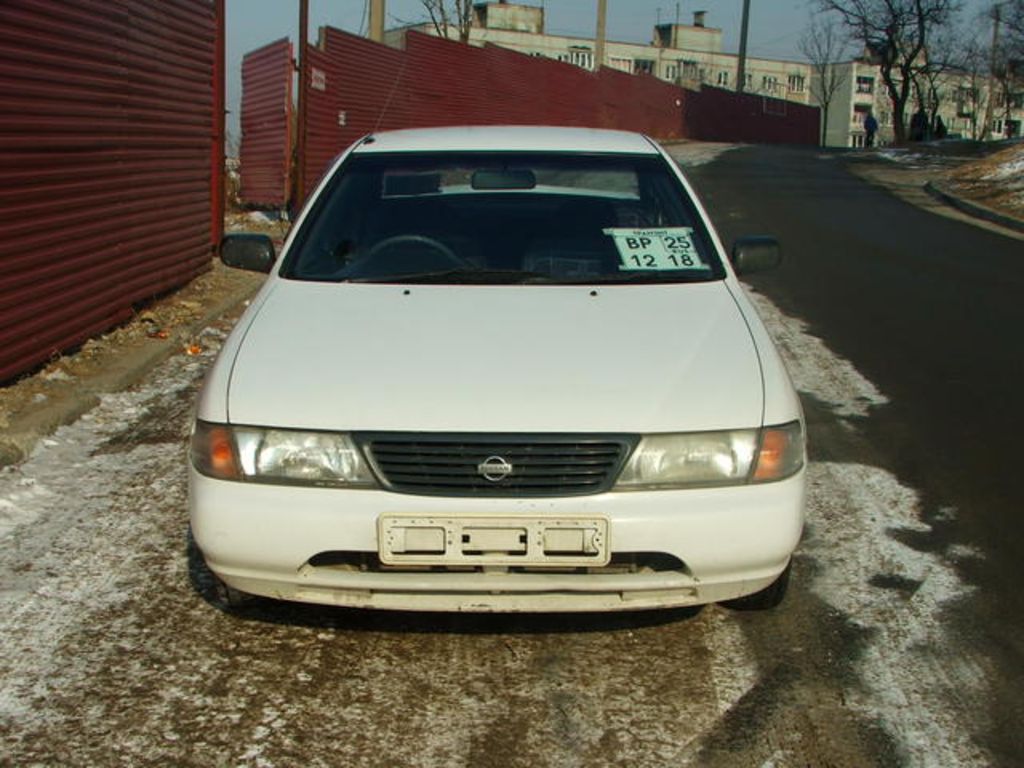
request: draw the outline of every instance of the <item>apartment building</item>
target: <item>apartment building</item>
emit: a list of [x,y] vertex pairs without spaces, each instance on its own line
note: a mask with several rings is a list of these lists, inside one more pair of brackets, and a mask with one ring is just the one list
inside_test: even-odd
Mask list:
[[[934,92],[926,96],[937,103],[937,113],[945,129],[947,137],[961,137],[969,139],[997,139],[1019,137],[1024,119],[1024,79],[1006,84],[997,84],[990,109],[988,79],[962,72],[950,72],[938,78],[934,85]],[[894,137],[892,104],[878,66],[866,60],[855,60],[835,64],[839,80],[839,87],[830,106],[825,130],[827,147],[863,147],[865,142],[864,121],[869,113],[873,113],[880,126],[876,140],[879,145],[891,143]],[[909,122],[919,106],[913,94],[906,108],[905,119]],[[815,82],[812,92],[820,92]],[[926,84],[930,91],[933,84]]]
[[[708,85],[735,90],[738,70],[738,55],[722,52],[722,29],[706,26],[706,13],[695,12],[692,24],[660,24],[655,27],[652,44],[644,44],[609,40],[605,42],[604,66],[633,74],[649,74],[669,82],[692,88]],[[597,68],[595,39],[591,38],[545,34],[543,7],[503,2],[476,3],[469,38],[470,45],[493,44],[529,55],[546,57],[589,69]],[[807,63],[747,57],[745,91],[808,105],[811,69]],[[424,23],[389,31],[384,40],[391,45],[400,45],[405,31],[410,28],[428,34],[438,34],[433,24]],[[448,37],[458,38],[453,27]]]

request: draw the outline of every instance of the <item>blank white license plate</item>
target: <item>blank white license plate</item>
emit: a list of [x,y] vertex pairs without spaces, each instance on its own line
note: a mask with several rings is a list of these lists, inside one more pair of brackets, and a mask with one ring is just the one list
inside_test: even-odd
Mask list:
[[600,566],[608,564],[610,557],[608,542],[609,524],[607,518],[593,517],[540,518],[467,516],[447,517],[430,517],[383,515],[378,520],[379,557],[383,564],[448,565],[454,564],[499,565],[581,565]]

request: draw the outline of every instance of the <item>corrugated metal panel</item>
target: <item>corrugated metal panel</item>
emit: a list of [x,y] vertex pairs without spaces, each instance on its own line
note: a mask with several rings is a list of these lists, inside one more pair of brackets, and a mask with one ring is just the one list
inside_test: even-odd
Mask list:
[[818,145],[820,119],[819,108],[752,94],[740,94],[716,88],[706,87],[699,92],[688,92],[685,101],[685,123],[688,136],[697,140]]
[[247,203],[281,208],[286,204],[289,192],[291,149],[293,58],[291,45],[286,37],[244,55],[242,66],[241,139],[240,147],[241,197]]
[[635,77],[604,69],[598,75],[565,63],[529,56],[495,46],[473,47],[414,32],[407,33],[404,50],[393,49],[333,28],[325,28],[321,37],[321,47],[309,46],[311,81],[305,84],[309,101],[306,186],[309,191],[337,153],[361,136],[376,130],[461,124],[535,124],[629,128],[667,139],[682,136],[682,90],[651,78]]
[[807,124],[817,119],[807,115],[808,108],[792,104],[788,116],[766,115],[747,117],[749,103],[733,93],[718,91],[707,98],[647,75],[632,75],[605,68],[595,73],[564,63],[492,46],[477,48],[415,32],[407,32],[404,50],[395,50],[329,27],[322,32],[323,48],[310,48],[311,68],[320,72],[306,85],[310,103],[307,154],[306,189],[310,189],[337,153],[364,134],[380,129],[468,124],[530,124],[603,127],[638,131],[660,139],[694,138],[726,140],[739,131],[745,140],[802,142]]
[[215,18],[210,0],[5,0],[0,6],[0,209],[0,380],[6,380],[130,316],[132,304],[182,284],[208,267],[211,253],[211,152]]
[[[360,137],[374,131],[403,127],[414,124],[408,112],[408,60],[404,52],[328,27],[323,30],[323,48],[309,46],[311,84],[307,82],[308,114],[306,178],[306,191],[311,190],[322,174],[339,152]],[[311,87],[315,77],[318,87]]]

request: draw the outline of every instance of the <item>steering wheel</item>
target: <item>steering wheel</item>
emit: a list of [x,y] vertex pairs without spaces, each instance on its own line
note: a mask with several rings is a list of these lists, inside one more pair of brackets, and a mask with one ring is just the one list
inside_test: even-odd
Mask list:
[[404,246],[419,246],[430,250],[433,254],[441,257],[453,267],[473,267],[472,263],[456,254],[445,244],[433,238],[424,235],[414,234],[402,234],[386,238],[378,242],[366,253],[365,260],[371,260],[389,249]]

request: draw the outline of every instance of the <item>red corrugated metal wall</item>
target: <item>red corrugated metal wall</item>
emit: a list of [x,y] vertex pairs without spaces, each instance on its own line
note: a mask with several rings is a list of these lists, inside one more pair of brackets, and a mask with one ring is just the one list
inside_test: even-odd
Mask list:
[[241,185],[240,196],[245,203],[282,208],[288,200],[291,158],[293,56],[291,43],[285,38],[244,55],[242,66],[241,132],[240,153]]
[[531,124],[603,127],[638,131],[660,139],[691,138],[701,140],[817,144],[818,108],[709,88],[699,92],[685,90],[649,76],[634,76],[606,68],[597,73],[541,57],[532,57],[495,46],[473,47],[415,32],[407,32],[405,50],[396,50],[332,28],[323,29],[320,46],[309,46],[311,80],[304,85],[309,101],[305,190],[310,191],[336,154],[363,135],[377,130],[462,124]]
[[407,33],[405,51],[392,49],[336,29],[325,28],[319,46],[309,46],[311,78],[306,91],[309,101],[306,189],[310,190],[332,159],[355,139],[375,130],[460,124],[534,124],[609,127],[640,131],[666,140],[683,136],[682,108],[683,90],[652,77],[627,75],[606,69],[596,74],[572,65],[538,57],[532,57],[495,46],[472,47],[414,32]]
[[211,245],[211,152],[216,18],[211,0],[4,0],[0,5],[0,224],[0,380],[6,380],[130,316],[132,304],[188,281],[210,265]]
[[819,135],[819,108],[751,94],[741,94],[716,88],[706,87],[699,92],[688,92],[684,101],[686,136],[695,140],[734,142],[803,144],[817,146]]

